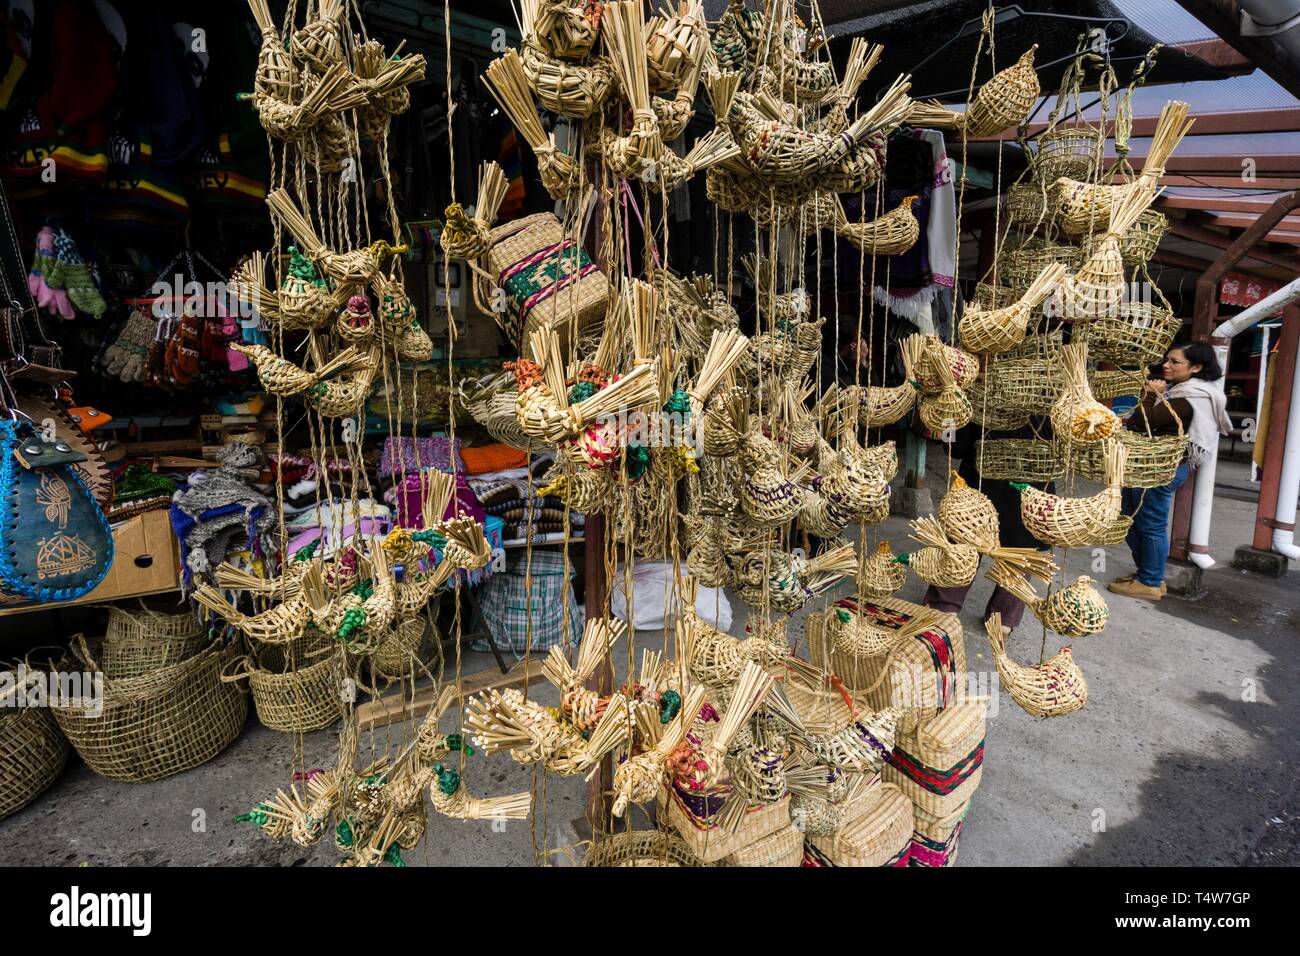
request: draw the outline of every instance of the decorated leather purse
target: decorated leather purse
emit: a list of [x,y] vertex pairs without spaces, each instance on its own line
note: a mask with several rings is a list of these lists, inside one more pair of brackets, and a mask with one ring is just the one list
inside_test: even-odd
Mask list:
[[26,422],[11,419],[0,421],[0,601],[31,600],[44,603],[79,599],[101,583],[113,562],[113,539],[107,519],[73,466],[87,459],[62,440],[46,441]]

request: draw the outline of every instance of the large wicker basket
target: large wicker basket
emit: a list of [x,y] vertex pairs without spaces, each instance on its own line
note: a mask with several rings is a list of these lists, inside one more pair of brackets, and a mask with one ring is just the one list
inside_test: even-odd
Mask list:
[[[714,816],[703,816],[688,805],[676,786],[670,787],[662,804],[665,808],[667,821],[673,826],[692,854],[705,863],[716,862],[790,825],[789,798],[788,794],[774,803],[750,807],[736,830],[729,833],[718,827]],[[719,802],[725,793],[720,791],[707,797],[691,795],[694,802],[707,800],[710,804]]]
[[66,765],[69,749],[67,740],[59,730],[47,707],[15,707],[9,705],[0,707],[0,820],[22,808],[53,783]]
[[249,655],[237,660],[223,674],[223,680],[228,682],[248,679],[258,720],[269,729],[286,733],[302,733],[325,728],[333,724],[342,714],[341,664],[342,650],[324,654],[314,653],[310,643],[294,642],[294,645],[266,645],[260,650],[257,661]]
[[619,832],[598,842],[585,853],[581,865],[585,867],[691,867],[712,866],[696,858],[682,839],[670,833],[657,830]]
[[[129,782],[143,782],[160,779],[199,765],[216,756],[237,737],[247,716],[247,696],[237,685],[221,681],[221,669],[239,656],[238,644],[215,644],[183,662],[136,677],[104,681],[104,700],[83,698],[52,707],[56,722],[86,764],[102,777]],[[80,641],[60,669],[86,668],[93,672],[100,669],[91,651]]]
[[1153,303],[1129,302],[1123,304],[1116,316],[1100,316],[1079,326],[1080,340],[1086,340],[1090,358],[1110,362],[1128,368],[1142,368],[1159,363],[1163,358],[1182,324],[1182,320],[1163,307]]
[[871,790],[873,797],[864,813],[849,821],[832,836],[811,836],[807,842],[806,863],[810,866],[875,867],[900,867],[908,865],[914,824],[912,803],[897,785],[883,784]]
[[960,836],[964,820],[970,806],[969,801],[947,816],[937,817],[919,808],[914,807],[914,826],[909,867],[948,868],[956,866]]
[[984,705],[978,702],[964,702],[948,708],[933,718],[921,722],[914,733],[902,733],[882,774],[883,779],[900,787],[917,808],[935,817],[949,817],[968,802],[979,783],[982,770],[985,728]]
[[[1113,435],[1128,449],[1124,467],[1124,486],[1132,488],[1151,488],[1162,487],[1172,481],[1175,473],[1185,454],[1187,439],[1185,434],[1149,436],[1123,428]],[[1100,444],[1074,446],[1074,467],[1078,473],[1093,480],[1104,481],[1104,464]]]
[[210,640],[193,612],[163,613],[143,607],[135,608],[111,606],[108,623],[102,646],[102,666],[106,677],[110,679],[130,678],[179,663],[197,654]]
[[977,467],[981,475],[986,479],[1042,483],[1051,482],[1061,477],[1065,469],[1065,463],[1059,447],[1053,441],[1036,439],[986,439],[977,443],[975,451]]

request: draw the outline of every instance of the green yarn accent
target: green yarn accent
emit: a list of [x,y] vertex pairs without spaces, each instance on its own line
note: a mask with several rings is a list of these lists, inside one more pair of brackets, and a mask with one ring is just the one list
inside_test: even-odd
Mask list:
[[383,857],[384,861],[395,867],[404,867],[407,865],[401,856],[400,849],[397,844],[391,844]]
[[355,631],[364,627],[366,620],[366,612],[360,608],[352,608],[345,613],[336,636],[339,640],[347,641]]
[[328,383],[323,382],[319,382],[309,388],[308,394],[314,397],[325,397],[328,393]]
[[341,845],[345,847],[352,847],[354,838],[349,821],[346,819],[341,820],[336,829],[336,841]]
[[312,558],[319,544],[319,540],[310,543],[299,549],[294,555],[293,559],[296,561],[307,561]]
[[472,756],[475,752],[473,747],[465,743],[462,734],[449,734],[446,738],[446,742],[449,749],[453,752],[461,751],[468,755]]
[[1023,492],[1031,487],[1028,483],[1020,482],[1009,482],[1012,488],[1020,492]]
[[436,549],[441,550],[445,548],[447,543],[447,537],[434,529],[411,532],[411,540],[428,545]]
[[629,478],[633,480],[640,479],[648,470],[650,466],[650,451],[648,447],[640,445],[628,447],[625,452],[625,459],[627,463],[627,470]]
[[690,395],[684,390],[676,388],[665,404],[663,409],[665,412],[681,414],[689,419],[692,409]]
[[836,612],[836,617],[841,623],[846,624],[851,621],[851,616],[845,609],[838,609]]
[[238,815],[233,818],[233,822],[250,822],[259,827],[265,826],[268,822],[270,818],[268,812],[270,808],[264,804],[258,804],[253,810],[247,813]]
[[672,690],[667,690],[661,695],[660,702],[661,711],[659,717],[661,724],[667,724],[677,715],[682,705],[682,700],[680,694]]
[[374,593],[374,579],[367,579],[355,585],[351,590],[351,594],[360,596],[363,600],[369,599]]
[[795,330],[795,323],[788,319],[781,319],[776,324],[776,329],[788,336],[790,334]]
[[323,287],[327,284],[318,274],[313,263],[294,246],[289,246],[290,260],[288,270],[292,277],[309,282],[318,287]]
[[584,381],[576,384],[569,393],[568,400],[570,404],[575,404],[584,400],[590,397],[596,393],[598,389],[594,382]]
[[900,554],[894,559],[894,563],[910,566],[909,554],[905,552]]
[[454,768],[446,767],[441,764],[436,764],[434,769],[437,776],[439,789],[447,796],[454,795],[460,786],[460,775]]

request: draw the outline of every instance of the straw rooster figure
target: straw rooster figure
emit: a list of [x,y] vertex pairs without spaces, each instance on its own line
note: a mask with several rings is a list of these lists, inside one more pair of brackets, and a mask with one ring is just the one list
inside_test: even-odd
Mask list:
[[986,632],[991,645],[1001,685],[1018,705],[1033,717],[1063,716],[1079,710],[1086,704],[1088,693],[1086,678],[1078,665],[1073,659],[1070,646],[1066,645],[1050,658],[1035,666],[1022,665],[1012,660],[1006,652],[1006,628],[1002,625],[1000,613],[994,613],[986,623]]

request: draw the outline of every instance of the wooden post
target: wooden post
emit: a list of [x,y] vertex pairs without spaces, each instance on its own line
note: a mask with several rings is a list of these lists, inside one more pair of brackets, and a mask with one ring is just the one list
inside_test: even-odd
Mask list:
[[1277,344],[1277,356],[1272,364],[1273,378],[1272,393],[1268,408],[1268,444],[1260,479],[1260,489],[1254,530],[1253,547],[1263,550],[1271,549],[1278,495],[1284,445],[1287,435],[1291,392],[1296,369],[1297,345],[1300,341],[1300,306],[1293,304],[1284,308],[1282,325]]

